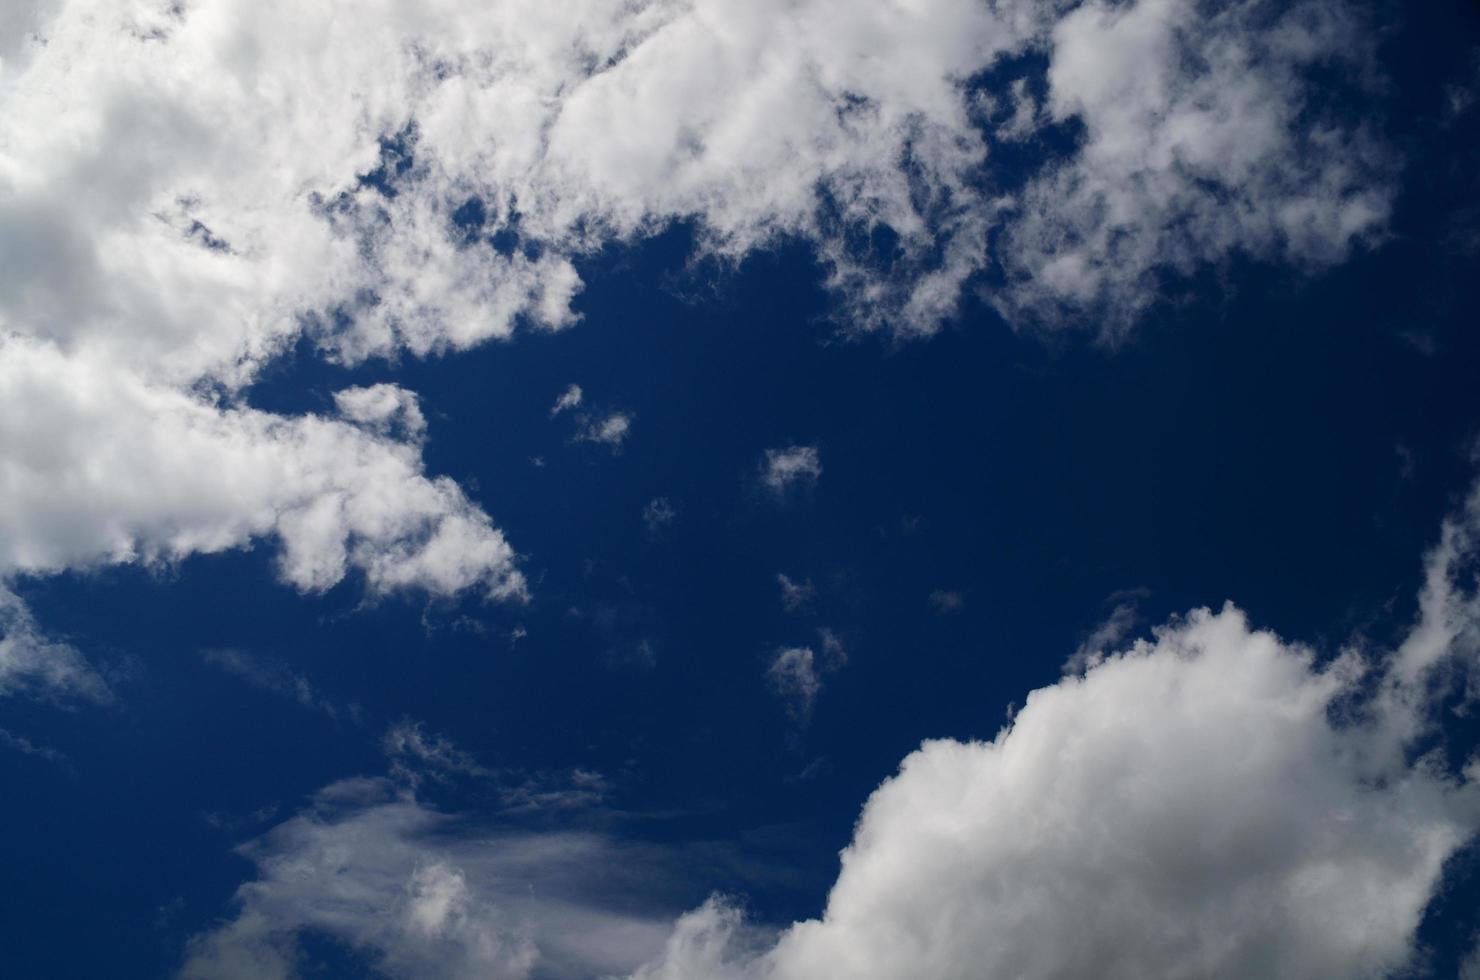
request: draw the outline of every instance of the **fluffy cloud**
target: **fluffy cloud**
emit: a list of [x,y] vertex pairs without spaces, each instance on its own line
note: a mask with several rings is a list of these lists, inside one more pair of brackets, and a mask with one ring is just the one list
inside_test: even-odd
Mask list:
[[[13,339],[0,341],[0,440],[7,464],[0,470],[0,576],[129,561],[168,561],[245,545],[256,537],[271,536],[282,542],[279,569],[283,579],[302,590],[324,590],[356,570],[376,593],[416,588],[444,594],[477,587],[496,599],[521,595],[524,585],[504,537],[452,481],[422,476],[419,447],[378,435],[383,418],[368,427],[314,415],[286,418],[242,407],[221,406],[168,386],[153,385],[92,356],[68,356],[51,344]],[[349,401],[368,413],[363,391]]]
[[[466,829],[381,780],[346,781],[323,791],[309,809],[241,850],[258,865],[258,878],[238,890],[236,917],[193,941],[186,977],[294,976],[296,935],[313,930],[337,938],[391,976],[589,976],[622,973],[635,980],[810,980],[817,977],[877,978],[1294,976],[1338,980],[1385,977],[1412,963],[1414,931],[1450,857],[1480,829],[1480,763],[1448,767],[1438,751],[1414,759],[1414,745],[1442,745],[1439,709],[1472,678],[1480,651],[1480,600],[1473,577],[1480,558],[1480,491],[1444,529],[1428,560],[1417,622],[1395,652],[1351,648],[1322,663],[1310,649],[1254,628],[1235,607],[1193,610],[1119,652],[1079,660],[1079,669],[1030,695],[1015,719],[990,742],[927,741],[866,802],[822,916],[774,934],[750,926],[735,906],[718,897],[674,921],[630,912],[633,896],[661,885],[674,858],[581,835],[549,834],[504,838]],[[395,764],[430,771],[490,775],[451,744],[414,726],[397,726],[386,741]],[[816,674],[809,649],[782,656]],[[610,874],[632,874],[613,892]]]
[[749,980],[842,976],[866,978],[1291,976],[1331,978],[1384,977],[1410,963],[1414,931],[1450,856],[1480,828],[1480,763],[1453,773],[1434,755],[1410,761],[1416,737],[1434,732],[1434,711],[1456,678],[1474,670],[1480,645],[1480,601],[1472,587],[1480,540],[1479,492],[1446,528],[1428,563],[1418,622],[1400,648],[1384,660],[1353,649],[1322,665],[1311,650],[1251,628],[1240,610],[1195,610],[1120,653],[1087,661],[1084,672],[1032,693],[1012,723],[991,742],[928,741],[867,801],[821,919],[796,924],[763,952],[748,948],[738,913],[715,901],[680,920],[665,953],[634,975],[645,980],[673,977]]
[[1369,41],[1342,4],[1310,0],[1279,10],[1260,0],[1221,4],[1214,10],[1188,0],[1144,0],[1122,5],[1093,0],[1068,13],[1051,33],[1048,113],[1057,121],[1077,120],[1084,128],[1083,144],[1074,157],[1036,177],[1016,204],[1017,217],[1008,225],[1003,259],[1011,281],[995,301],[1008,318],[1058,322],[1068,313],[1099,312],[1111,333],[1122,332],[1159,293],[1158,277],[1169,273],[1184,276],[1240,253],[1314,269],[1331,264],[1383,233],[1391,202],[1391,156],[1364,129],[1343,125],[1314,104],[1310,76],[1321,69],[1361,76]]
[[[373,588],[519,593],[507,546],[486,515],[446,481],[426,478],[413,451],[426,425],[410,393],[385,385],[340,393],[336,418],[273,416],[243,406],[263,366],[305,338],[336,361],[457,350],[512,335],[517,324],[552,330],[574,323],[580,258],[681,221],[695,224],[699,254],[728,263],[784,239],[810,242],[851,326],[908,335],[932,332],[984,269],[1007,270],[1000,308],[1028,320],[1060,307],[1110,309],[1112,326],[1150,301],[1155,269],[1189,270],[1243,252],[1320,266],[1380,232],[1387,207],[1381,154],[1363,133],[1318,114],[1312,69],[1362,47],[1339,5],[1308,0],[1275,19],[1253,0],[1206,18],[1192,0],[1143,0],[1114,6],[1031,1],[645,0],[631,4],[374,0],[368,2],[36,0],[6,7],[0,46],[0,325],[5,421],[5,503],[0,508],[0,576],[215,551],[265,538],[281,541],[286,580],[316,590],[360,570]],[[1079,119],[1086,138],[1068,157],[1039,159],[1024,193],[1006,193],[989,151],[995,139],[1032,147],[1037,126]],[[1049,100],[1041,107],[1023,77],[1005,81],[1008,118],[987,112],[978,80],[1006,56],[1047,52]],[[797,446],[767,463],[772,489],[816,479],[816,452]],[[618,447],[632,421],[620,413],[583,422],[583,437]]]
[[[766,0],[740,9],[719,0],[650,0],[632,4],[511,2],[492,9],[458,0],[320,4],[71,0],[23,7],[0,64],[6,112],[0,115],[0,315],[16,329],[109,353],[183,380],[209,373],[240,380],[306,328],[337,357],[458,348],[509,335],[519,317],[554,329],[574,320],[568,304],[580,285],[572,259],[679,219],[698,221],[704,253],[735,258],[787,236],[811,240],[857,324],[927,333],[954,310],[963,283],[989,263],[987,236],[1010,204],[1017,228],[1001,260],[1075,301],[1090,296],[1128,259],[1117,301],[1153,261],[1218,261],[1234,250],[1270,248],[1295,261],[1330,261],[1380,227],[1386,208],[1380,169],[1358,133],[1307,113],[1308,68],[1361,46],[1340,5],[1308,0],[1274,22],[1263,3],[1248,0],[1210,18],[1191,0],[1146,0],[1110,7],[1028,0],[928,0],[915,4]],[[1038,49],[1050,54],[1048,116],[1083,120],[1088,140],[1069,160],[1041,159],[1043,177],[1021,201],[1007,201],[991,168],[990,143],[1038,125],[1021,78],[1005,84],[1016,108],[1000,123],[982,119],[969,81],[1007,55]],[[1236,205],[1217,219],[1209,202],[1230,197]],[[884,256],[871,235],[889,232]],[[1009,305],[1032,305],[1020,288]]]

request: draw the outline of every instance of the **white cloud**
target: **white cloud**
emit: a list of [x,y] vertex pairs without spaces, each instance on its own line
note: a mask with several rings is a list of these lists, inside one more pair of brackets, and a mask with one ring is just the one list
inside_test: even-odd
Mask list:
[[22,693],[53,699],[105,702],[111,700],[111,692],[103,679],[71,645],[50,639],[42,633],[25,603],[11,591],[0,585],[0,697]]
[[1411,964],[1414,933],[1448,858],[1480,829],[1480,764],[1472,760],[1464,774],[1447,773],[1433,757],[1410,761],[1415,736],[1434,733],[1434,711],[1456,680],[1475,671],[1480,642],[1480,603],[1472,583],[1480,545],[1480,498],[1476,492],[1429,557],[1418,622],[1398,651],[1385,659],[1350,650],[1321,666],[1309,649],[1252,628],[1238,609],[1198,610],[1155,631],[1153,636],[1034,693],[993,742],[927,741],[867,801],[822,918],[795,924],[764,952],[734,941],[741,917],[713,903],[680,921],[667,952],[635,975],[642,978],[885,978],[1235,976],[1382,977]]
[[636,848],[622,848],[594,835],[571,833],[497,836],[465,832],[458,821],[394,791],[386,781],[362,779],[339,782],[318,793],[309,808],[239,849],[257,868],[257,877],[237,890],[235,917],[191,940],[180,976],[194,980],[254,980],[296,977],[301,964],[297,938],[306,931],[328,935],[388,977],[523,980],[534,975],[560,980],[628,972],[661,947],[668,925],[658,917],[640,912],[642,889],[652,890],[666,873]]
[[[1201,180],[1265,209],[1226,232],[1192,235],[1199,262],[1279,240],[1292,260],[1331,260],[1380,225],[1387,204],[1365,148],[1350,130],[1298,116],[1310,84],[1300,69],[1359,46],[1338,5],[1307,0],[1270,29],[1252,0],[1218,17],[1200,18],[1190,0],[1143,0],[1128,6],[1072,5],[1021,0],[922,0],[918,3],[763,0],[740,9],[721,0],[477,4],[459,0],[298,3],[74,0],[31,7],[0,57],[0,228],[0,314],[12,327],[183,382],[205,375],[241,381],[306,328],[337,357],[458,349],[510,335],[518,318],[553,329],[570,323],[579,280],[571,260],[678,220],[697,220],[703,252],[732,259],[790,236],[813,241],[855,323],[923,334],[955,310],[962,283],[990,262],[986,242],[1004,204],[965,80],[1052,37],[1050,115],[1083,117],[1091,139],[1066,169],[1042,159],[1046,182],[1019,204],[1012,266],[1058,277],[1070,297],[1069,255],[1045,231],[1067,216],[1082,242],[1072,255],[1101,273],[1142,251],[1119,246],[1081,211],[1123,177],[1129,197],[1106,201],[1114,231],[1138,231],[1124,205],[1144,206],[1149,238],[1163,244],[1175,219],[1207,215],[1187,191]],[[1022,85],[1006,84],[1017,107],[1001,138],[1020,139],[1040,122]],[[897,256],[881,264],[866,242],[881,227],[898,236]],[[453,228],[451,215],[476,198],[472,227]],[[488,247],[496,231],[518,240],[515,248]],[[386,158],[403,165],[369,181]]]
[[[310,808],[242,849],[259,873],[237,892],[235,918],[190,943],[186,977],[295,976],[295,937],[306,931],[326,932],[391,976],[580,977],[623,974],[637,980],[811,980],[818,977],[959,980],[984,976],[1129,978],[1229,976],[1384,977],[1414,961],[1414,931],[1447,861],[1480,827],[1480,762],[1450,773],[1434,755],[1413,760],[1414,738],[1438,735],[1435,712],[1478,665],[1480,608],[1472,574],[1480,557],[1480,490],[1445,529],[1428,559],[1418,621],[1394,654],[1351,649],[1322,664],[1309,649],[1253,628],[1238,609],[1198,610],[1032,694],[1014,720],[990,742],[930,741],[910,755],[866,803],[822,916],[774,934],[749,926],[735,905],[716,898],[674,921],[632,910],[635,896],[664,890],[673,857],[581,834],[491,835],[394,792],[388,780],[349,780],[320,792]],[[415,729],[408,755],[475,767],[451,745]],[[809,649],[795,648],[778,659],[788,676],[818,679]]]
[[818,448],[814,446],[792,446],[766,450],[761,465],[761,483],[775,495],[782,496],[793,488],[806,488],[815,485],[822,472]]
[[599,418],[582,417],[575,439],[579,442],[589,442],[604,445],[611,449],[614,453],[619,451],[630,433],[633,419],[632,414],[618,411]]
[[1240,254],[1316,269],[1343,260],[1352,249],[1382,235],[1391,205],[1391,155],[1364,130],[1325,116],[1312,97],[1310,72],[1327,69],[1360,78],[1371,42],[1346,6],[1321,0],[1299,2],[1278,14],[1260,0],[1240,0],[1210,12],[1190,0],[1142,0],[1117,5],[1094,0],[1072,9],[1051,31],[1048,110],[1054,119],[1082,121],[1085,141],[1073,158],[1036,176],[1016,205],[1003,254],[1011,285],[995,301],[1009,319],[1059,322],[1065,314],[1100,312],[1108,335],[1122,333],[1158,295],[1162,275],[1186,276]]
[[[240,399],[267,363],[305,339],[336,361],[459,350],[512,335],[517,323],[553,330],[575,322],[576,260],[684,220],[696,224],[699,254],[728,263],[785,239],[812,243],[852,328],[926,334],[955,311],[964,285],[985,268],[1005,267],[1010,285],[995,301],[1015,318],[1102,305],[1116,325],[1148,304],[1161,266],[1182,273],[1244,253],[1320,266],[1380,233],[1388,206],[1382,154],[1354,128],[1312,115],[1310,68],[1364,47],[1336,4],[1301,3],[1270,25],[1252,0],[1203,19],[1190,0],[1071,5],[1017,0],[801,0],[641,0],[632,4],[375,0],[306,4],[281,0],[38,0],[6,7],[0,45],[0,322],[6,497],[0,507],[0,577],[220,550],[271,537],[283,545],[283,577],[303,589],[322,589],[359,570],[376,590],[520,592],[507,545],[487,516],[447,481],[426,478],[414,451],[426,427],[413,395],[389,384],[339,393],[337,420],[249,411]],[[988,150],[994,138],[1029,144],[1035,126],[1080,118],[1088,138],[1068,160],[1043,159],[1018,200],[1000,190]],[[1049,100],[1040,107],[1020,78],[1006,84],[1012,117],[983,131],[971,80],[1009,54],[1048,51]],[[775,491],[816,480],[816,449],[795,446],[768,463],[765,483]],[[582,437],[619,447],[632,419],[619,412],[582,423]]]
[[[0,577],[133,561],[158,562],[245,546],[268,536],[281,542],[279,569],[284,580],[305,591],[325,590],[355,570],[377,594],[413,588],[445,595],[476,587],[493,598],[518,597],[525,588],[511,548],[485,515],[451,480],[422,476],[419,447],[337,419],[309,415],[290,418],[214,402],[142,378],[92,356],[66,355],[53,345],[14,338],[0,341],[0,440],[7,465],[0,469]],[[406,430],[420,417],[412,400],[398,408]],[[364,390],[355,390],[348,403],[362,411]]]
[[347,388],[334,394],[335,406],[340,417],[384,436],[401,438],[410,441],[418,441],[425,435],[426,423],[416,394],[393,384],[380,383],[372,386]]
[[1101,662],[1109,654],[1120,648],[1138,621],[1137,603],[1132,598],[1117,603],[1109,615],[1084,638],[1074,653],[1067,660],[1064,667],[1065,673],[1081,673],[1088,668]]
[[550,411],[552,417],[560,414],[565,411],[579,407],[583,400],[583,390],[578,384],[572,384],[559,395]]

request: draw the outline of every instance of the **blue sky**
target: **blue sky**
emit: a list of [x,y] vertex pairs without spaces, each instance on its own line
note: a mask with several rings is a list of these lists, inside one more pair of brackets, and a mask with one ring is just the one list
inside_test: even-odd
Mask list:
[[1480,643],[1476,284],[1480,17],[1473,5],[1331,2],[891,3],[477,5],[56,2],[0,13],[0,767],[1,974],[19,976],[659,978],[1217,976],[1480,976],[1475,659]]

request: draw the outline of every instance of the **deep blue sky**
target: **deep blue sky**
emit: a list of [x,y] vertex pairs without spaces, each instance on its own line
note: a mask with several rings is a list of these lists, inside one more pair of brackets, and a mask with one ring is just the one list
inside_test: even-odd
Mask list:
[[[1392,86],[1379,109],[1408,159],[1388,242],[1318,277],[1246,262],[1192,284],[1186,303],[1161,305],[1114,350],[1073,335],[1016,334],[980,301],[939,337],[906,344],[838,336],[813,258],[800,244],[748,259],[738,270],[687,267],[689,228],[604,252],[582,266],[581,324],[445,357],[342,370],[301,351],[273,367],[249,398],[272,409],[323,409],[344,385],[391,379],[419,393],[429,420],[428,471],[453,477],[487,510],[523,556],[533,598],[526,606],[367,599],[353,580],[314,597],[278,585],[268,549],[192,558],[166,573],[126,567],[25,582],[20,590],[40,621],[108,668],[120,701],[109,708],[71,710],[15,699],[5,726],[67,754],[68,764],[0,750],[0,868],[0,975],[155,977],[177,965],[184,939],[220,918],[250,867],[231,848],[293,812],[307,795],[340,777],[384,772],[379,736],[400,718],[418,718],[493,768],[597,770],[612,782],[607,807],[578,819],[634,838],[715,843],[727,858],[693,877],[690,901],[717,887],[740,891],[767,923],[817,914],[863,799],[924,737],[991,738],[1029,690],[1056,681],[1064,658],[1133,589],[1143,627],[1193,607],[1234,600],[1259,624],[1330,654],[1355,634],[1386,641],[1411,620],[1423,553],[1471,479],[1479,423],[1475,191],[1480,148],[1471,116],[1450,126],[1433,111],[1480,41],[1475,4],[1414,4],[1383,44]],[[815,642],[820,627],[844,639],[850,663],[826,681],[810,725],[795,725],[766,684],[766,658],[778,647]],[[359,705],[360,719],[333,719],[209,666],[202,651],[235,649],[303,674],[325,700]],[[764,449],[815,443],[825,470],[815,489],[777,502],[757,482]],[[574,422],[548,410],[571,382],[593,407],[632,413],[632,435],[620,452],[573,440]],[[1453,899],[1425,932],[1441,968],[1462,950],[1475,916]],[[782,609],[776,573],[815,584],[816,599],[796,613]],[[478,810],[477,790],[447,786],[434,801],[450,810]],[[657,496],[673,503],[676,518],[651,534],[642,511]],[[940,613],[928,600],[935,589],[960,593],[961,609]]]

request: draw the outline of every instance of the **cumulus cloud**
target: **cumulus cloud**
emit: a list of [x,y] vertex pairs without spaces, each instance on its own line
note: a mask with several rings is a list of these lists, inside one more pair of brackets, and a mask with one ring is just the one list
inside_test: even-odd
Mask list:
[[[924,335],[955,313],[964,287],[990,268],[1007,272],[994,301],[1018,323],[1101,307],[1112,331],[1151,301],[1160,269],[1182,274],[1245,253],[1319,267],[1380,236],[1387,211],[1386,155],[1365,131],[1320,112],[1329,77],[1365,71],[1361,29],[1340,4],[1306,0],[1277,15],[1248,0],[1206,17],[1192,0],[1073,4],[1014,0],[818,0],[469,3],[465,0],[333,2],[39,0],[7,6],[0,32],[0,408],[6,421],[0,576],[209,552],[275,538],[285,580],[314,591],[361,571],[373,590],[521,592],[508,546],[484,513],[449,482],[425,477],[415,451],[426,426],[413,395],[389,384],[340,392],[334,419],[252,411],[246,395],[266,364],[304,341],[337,362],[461,350],[530,329],[572,325],[580,259],[684,221],[695,226],[698,255],[727,264],[784,240],[810,243],[849,327]],[[994,140],[1048,149],[1030,136],[1047,123],[1078,123],[1085,137],[1068,155],[1032,161],[1026,190],[991,169]],[[983,117],[981,79],[1008,56],[1047,54],[1046,103],[1020,78],[1003,81],[1008,118]],[[795,446],[768,459],[765,484],[776,491],[817,479],[816,449]],[[632,418],[620,412],[582,421],[580,437],[618,448]]]
[[426,422],[416,395],[396,385],[383,383],[365,387],[352,387],[334,393],[334,401],[339,416],[347,421],[361,425],[382,435],[398,437],[412,442],[422,438],[426,429]]
[[1383,977],[1412,964],[1414,931],[1450,856],[1480,829],[1480,762],[1452,772],[1433,756],[1412,759],[1416,737],[1435,734],[1435,708],[1480,653],[1480,602],[1474,589],[1480,510],[1478,491],[1429,556],[1418,621],[1397,651],[1387,656],[1351,649],[1322,664],[1310,649],[1254,628],[1236,607],[1194,610],[1120,652],[1082,663],[1083,670],[1034,693],[993,742],[928,741],[867,801],[822,918],[795,924],[763,951],[744,940],[739,914],[714,901],[680,921],[665,953],[633,976],[749,980],[839,976],[877,978],[1236,976]]
[[448,594],[476,587],[495,599],[522,596],[525,586],[505,538],[450,479],[423,476],[419,446],[375,432],[389,422],[372,398],[389,398],[404,431],[416,426],[415,404],[385,390],[353,390],[346,401],[358,424],[312,414],[287,418],[243,407],[217,404],[169,386],[152,384],[104,359],[63,353],[56,345],[14,338],[0,340],[0,440],[7,465],[0,469],[0,577],[132,561],[161,562],[248,545],[260,537],[280,542],[279,571],[285,581],[305,591],[325,591],[354,570],[377,594],[413,588]]
[[[338,358],[462,348],[509,335],[520,319],[554,329],[574,322],[570,301],[581,286],[572,259],[685,219],[698,223],[701,252],[731,259],[789,237],[811,241],[857,325],[927,333],[955,310],[962,285],[989,263],[988,238],[1008,203],[1022,225],[1003,259],[1075,299],[1095,290],[1068,267],[1108,271],[1145,250],[1117,245],[1118,232],[1164,245],[1172,227],[1209,214],[1191,189],[1208,183],[1258,212],[1188,236],[1199,262],[1269,245],[1293,260],[1330,261],[1380,226],[1387,207],[1373,153],[1348,126],[1302,114],[1315,83],[1304,69],[1360,49],[1360,31],[1337,4],[1307,0],[1275,20],[1254,0],[1207,18],[1192,0],[1142,0],[1129,4],[932,0],[911,4],[768,0],[739,9],[720,0],[481,5],[459,0],[327,4],[73,0],[26,6],[6,44],[0,137],[2,316],[21,329],[71,345],[97,346],[180,380],[211,373],[239,380],[305,329]],[[1050,56],[1051,118],[1082,120],[1089,138],[1070,160],[1039,160],[1045,179],[1021,201],[1006,201],[988,153],[998,127],[979,125],[972,79],[1008,56],[1043,50]],[[1019,140],[1039,121],[1023,86],[1009,80],[1002,95],[1016,104],[1002,138]],[[1050,233],[1067,219],[1073,249]],[[882,256],[873,232],[891,235]]]
[[1070,11],[1050,31],[1048,113],[1059,122],[1074,120],[1083,126],[1083,144],[1074,156],[1034,178],[1014,206],[1002,256],[1010,281],[995,302],[1009,319],[1054,323],[1073,313],[1099,312],[1112,336],[1125,330],[1160,293],[1159,276],[1186,276],[1239,254],[1311,268],[1328,266],[1382,235],[1391,205],[1393,156],[1367,130],[1341,122],[1318,106],[1310,78],[1323,69],[1360,77],[1370,45],[1352,11],[1342,4],[1308,0],[1277,10],[1260,0],[1221,4],[1215,12],[1191,0],[1144,0],[1115,4],[1094,0]]
[[[489,835],[425,806],[384,780],[349,780],[327,788],[303,812],[240,850],[257,865],[257,878],[238,889],[235,917],[191,941],[185,977],[296,976],[296,937],[309,930],[329,935],[390,976],[579,977],[623,974],[635,980],[812,980],[817,977],[960,980],[985,976],[1130,978],[1231,976],[1386,977],[1415,963],[1414,932],[1451,856],[1480,829],[1480,761],[1447,766],[1440,751],[1414,757],[1415,744],[1443,744],[1437,709],[1471,677],[1480,655],[1480,600],[1473,577],[1480,558],[1479,490],[1444,528],[1428,558],[1416,624],[1393,652],[1350,648],[1322,661],[1313,650],[1253,627],[1238,608],[1198,609],[1030,694],[1013,721],[990,742],[926,741],[866,802],[822,915],[776,933],[749,924],[737,905],[718,896],[676,920],[633,910],[635,897],[662,888],[672,857],[578,834]],[[414,727],[403,733],[407,754],[456,770],[475,765],[449,744]],[[789,677],[818,679],[812,651],[793,647],[777,657]]]
[[822,472],[818,448],[814,446],[792,446],[783,448],[766,449],[760,467],[762,485],[776,496],[783,496],[794,488],[808,488],[816,484]]

